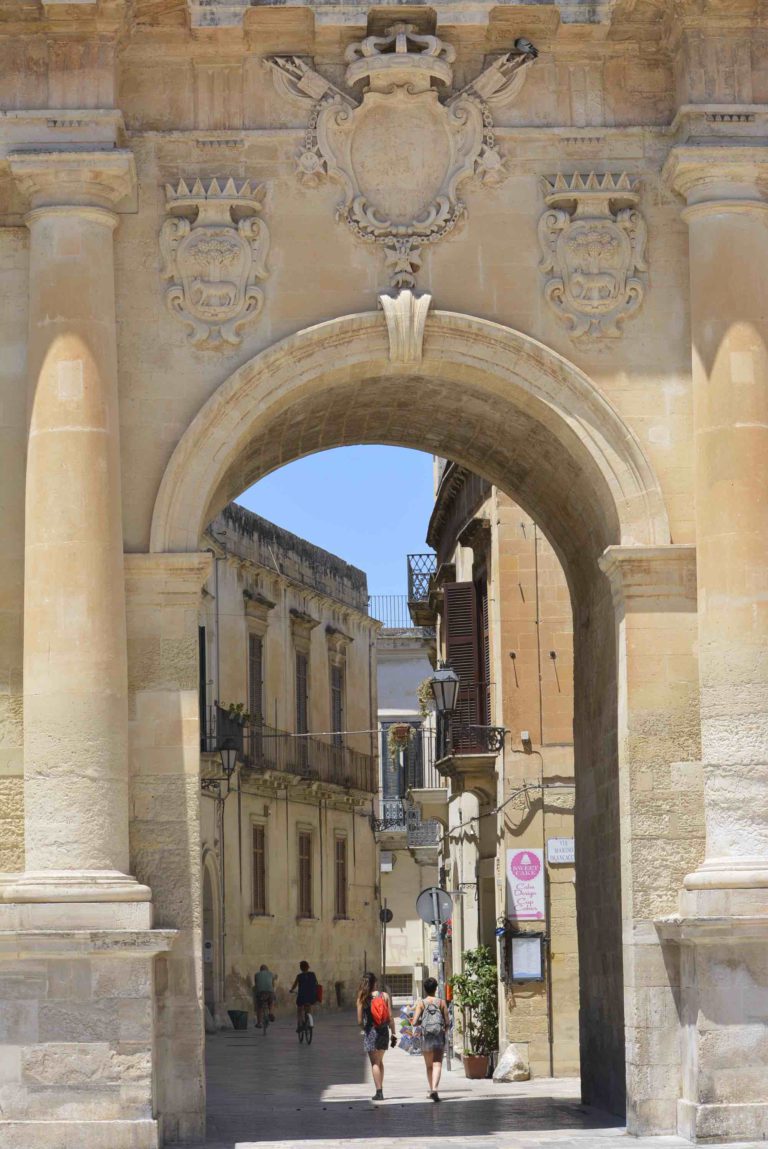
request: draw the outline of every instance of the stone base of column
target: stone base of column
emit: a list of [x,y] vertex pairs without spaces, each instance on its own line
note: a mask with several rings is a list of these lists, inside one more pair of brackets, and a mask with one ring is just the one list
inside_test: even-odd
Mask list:
[[150,903],[152,895],[149,887],[142,885],[134,878],[118,871],[84,870],[49,870],[0,874],[0,903]]
[[[148,904],[4,904],[0,906],[0,1079],[2,1086],[0,1145],[12,1149],[155,1149],[161,1141],[153,1100],[154,1046],[154,963],[157,955],[171,948],[176,932],[141,928],[86,928],[51,924],[52,913],[73,910],[81,923],[88,910],[113,911],[118,921],[139,906],[146,914]],[[10,924],[26,921],[26,928]]]
[[0,1118],[0,1135],[4,1149],[70,1149],[74,1146],[84,1149],[159,1149],[158,1124],[155,1120],[136,1121],[5,1121]]
[[725,889],[683,892],[680,915],[656,924],[663,937],[680,945],[681,971],[682,1097],[678,1103],[678,1134],[695,1143],[750,1142],[768,1139],[768,918],[763,890]]

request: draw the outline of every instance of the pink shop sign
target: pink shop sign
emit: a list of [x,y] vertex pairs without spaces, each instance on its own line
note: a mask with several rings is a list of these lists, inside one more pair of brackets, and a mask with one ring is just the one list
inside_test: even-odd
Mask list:
[[507,913],[509,917],[518,921],[545,921],[545,892],[543,851],[539,849],[516,849],[507,849],[506,857]]

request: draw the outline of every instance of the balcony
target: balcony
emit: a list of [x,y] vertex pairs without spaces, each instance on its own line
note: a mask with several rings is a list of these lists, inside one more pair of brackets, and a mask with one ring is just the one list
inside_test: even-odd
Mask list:
[[377,840],[384,850],[394,850],[407,848],[418,861],[423,860],[421,856],[428,852],[431,856],[430,861],[436,861],[439,838],[439,828],[436,822],[422,820],[419,810],[413,803],[401,798],[387,798],[380,801],[380,818],[372,818],[372,826]]
[[231,738],[238,750],[238,759],[245,768],[259,774],[284,774],[309,782],[316,782],[373,795],[378,789],[378,763],[372,756],[311,736],[298,735],[276,729],[264,724],[245,724],[219,706],[210,708],[201,744],[203,752],[214,753],[226,738]]
[[497,795],[497,760],[503,749],[505,732],[503,728],[482,723],[477,719],[484,713],[486,692],[483,686],[460,689],[457,712],[451,717],[439,716],[435,768],[442,776],[450,780],[452,791],[457,794],[468,792],[475,793],[482,802],[495,802]]
[[408,600],[408,608],[414,625],[425,627],[435,627],[435,612],[430,600],[431,582],[436,570],[436,557],[434,553],[407,554]]

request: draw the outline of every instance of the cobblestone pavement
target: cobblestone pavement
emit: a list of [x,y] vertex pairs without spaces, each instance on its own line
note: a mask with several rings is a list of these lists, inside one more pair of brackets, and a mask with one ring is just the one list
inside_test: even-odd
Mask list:
[[[427,1100],[423,1061],[399,1050],[389,1051],[385,1059],[384,1104],[371,1103],[373,1088],[357,1025],[350,1014],[320,1013],[312,1046],[298,1045],[293,1017],[285,1012],[265,1036],[256,1030],[226,1032],[208,1038],[208,1138],[204,1149],[330,1149],[341,1146],[375,1149],[557,1149],[665,1149],[689,1144],[676,1137],[629,1139],[615,1119],[580,1105],[576,1079],[544,1079],[510,1086],[468,1081],[461,1070],[443,1074],[440,1105]],[[758,1149],[757,1142],[740,1149]]]

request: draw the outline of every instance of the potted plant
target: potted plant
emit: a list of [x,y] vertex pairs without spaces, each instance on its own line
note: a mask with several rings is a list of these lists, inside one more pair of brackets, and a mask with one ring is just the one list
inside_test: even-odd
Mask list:
[[415,734],[415,730],[410,724],[404,723],[395,723],[389,726],[387,733],[387,746],[388,754],[391,760],[396,761],[400,751],[407,750]]
[[455,1006],[462,1012],[463,1052],[463,1062],[466,1077],[474,1079],[485,1077],[488,1073],[490,1054],[498,1048],[498,991],[496,966],[491,950],[485,946],[463,952],[463,971],[453,976],[450,982]]

